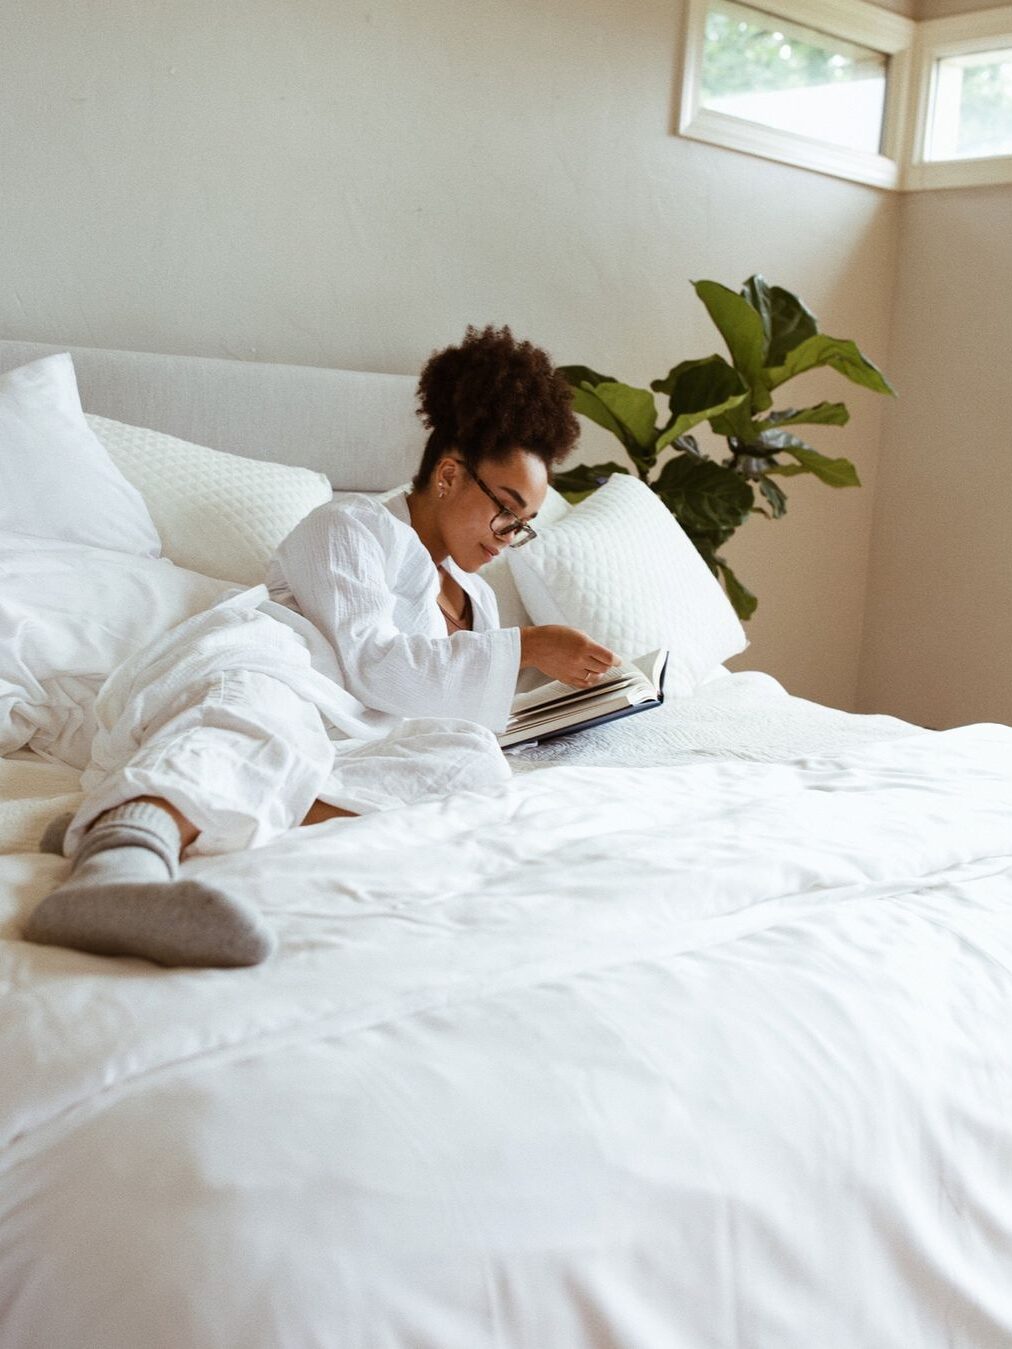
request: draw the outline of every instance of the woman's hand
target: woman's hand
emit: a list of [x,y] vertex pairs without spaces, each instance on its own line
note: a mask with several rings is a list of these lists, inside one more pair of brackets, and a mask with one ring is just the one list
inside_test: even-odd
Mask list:
[[521,628],[521,668],[535,667],[548,677],[578,688],[591,687],[613,668],[621,663],[619,657],[607,648],[594,641],[585,633],[574,628],[558,625],[544,625]]

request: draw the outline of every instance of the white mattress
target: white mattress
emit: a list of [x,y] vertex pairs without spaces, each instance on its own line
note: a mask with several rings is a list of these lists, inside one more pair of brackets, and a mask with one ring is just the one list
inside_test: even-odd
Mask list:
[[[854,719],[798,702],[761,676],[735,676],[601,733],[621,767],[579,764],[594,742],[555,742],[569,766],[519,772],[508,788],[300,830],[261,850],[184,865],[242,890],[268,912],[282,936],[279,957],[251,971],[168,971],[19,943],[19,923],[66,863],[26,852],[0,858],[0,1343],[96,1349],[205,1347],[387,1349],[702,1349],[1006,1349],[1012,1341],[1012,1049],[1012,730],[997,726],[931,734],[885,719]],[[73,778],[24,760],[1,764],[5,786],[49,795],[5,815],[9,843],[64,803]],[[667,765],[627,766],[644,752]]]

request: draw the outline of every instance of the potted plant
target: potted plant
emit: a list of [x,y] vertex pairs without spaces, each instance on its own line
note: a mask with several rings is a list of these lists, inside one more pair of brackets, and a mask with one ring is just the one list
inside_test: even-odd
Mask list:
[[[798,297],[756,275],[749,278],[738,293],[710,279],[692,283],[728,347],[730,362],[718,354],[679,363],[647,389],[631,386],[578,364],[560,368],[573,390],[573,409],[615,434],[633,467],[618,462],[578,466],[555,475],[555,485],[571,502],[581,500],[615,473],[635,472],[665,503],[723,585],[740,619],[748,619],[756,609],[757,599],[738,579],[718,551],[752,513],[776,519],[786,514],[787,496],[777,479],[809,472],[832,487],[860,486],[857,472],[849,459],[826,457],[789,429],[801,425],[843,426],[850,418],[844,403],[823,401],[811,407],[773,409],[773,391],[808,370],[827,365],[855,383],[885,395],[895,392],[878,368],[851,341],[820,334],[815,317]],[[726,441],[729,453],[721,462],[709,457],[689,431],[703,422]],[[668,396],[669,416],[658,426],[656,393]]]

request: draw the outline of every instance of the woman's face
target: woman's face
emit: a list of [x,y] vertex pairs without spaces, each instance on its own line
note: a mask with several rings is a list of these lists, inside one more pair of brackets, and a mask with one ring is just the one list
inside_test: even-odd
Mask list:
[[500,510],[510,511],[517,521],[531,521],[542,506],[548,487],[548,469],[541,457],[518,447],[502,460],[480,460],[472,473],[459,458],[447,456],[436,465],[434,480],[439,527],[447,553],[463,571],[474,572],[498,555],[517,536],[497,537],[492,528],[493,520],[497,529],[511,522],[500,516]]

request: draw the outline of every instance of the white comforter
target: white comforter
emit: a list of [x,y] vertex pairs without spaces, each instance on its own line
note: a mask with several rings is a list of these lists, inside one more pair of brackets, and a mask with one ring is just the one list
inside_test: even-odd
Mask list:
[[[1012,1321],[1012,730],[989,725],[932,735],[892,723],[896,736],[767,763],[694,753],[664,768],[570,766],[520,774],[508,788],[296,831],[264,850],[185,864],[243,889],[278,923],[283,950],[267,965],[243,972],[173,972],[18,943],[18,924],[66,864],[27,853],[0,858],[0,1139],[0,1345],[64,1349],[309,1349],[837,1349],[1009,1349]],[[767,699],[771,724],[786,710],[783,695]],[[653,713],[628,720],[646,734]]]

